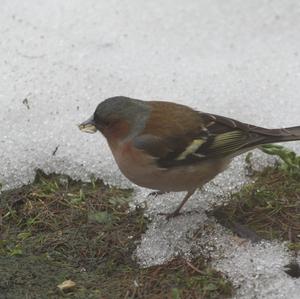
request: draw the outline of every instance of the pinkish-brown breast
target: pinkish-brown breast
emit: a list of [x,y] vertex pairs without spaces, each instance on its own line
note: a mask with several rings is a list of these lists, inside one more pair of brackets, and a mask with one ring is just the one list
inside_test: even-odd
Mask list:
[[118,143],[109,144],[115,159],[122,173],[132,182],[140,186],[156,190],[165,191],[188,191],[200,187],[215,177],[217,174],[225,169],[230,161],[230,159],[215,161],[206,161],[202,163],[183,167],[181,166],[167,169],[158,167],[155,162],[155,158],[148,155],[143,151],[133,148],[130,142],[124,144]]

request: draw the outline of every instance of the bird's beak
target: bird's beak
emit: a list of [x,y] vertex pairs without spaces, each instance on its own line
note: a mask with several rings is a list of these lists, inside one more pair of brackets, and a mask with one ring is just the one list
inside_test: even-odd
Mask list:
[[90,133],[92,134],[96,132],[97,130],[94,119],[94,116],[91,116],[90,118],[79,125],[78,126],[81,131],[86,133]]

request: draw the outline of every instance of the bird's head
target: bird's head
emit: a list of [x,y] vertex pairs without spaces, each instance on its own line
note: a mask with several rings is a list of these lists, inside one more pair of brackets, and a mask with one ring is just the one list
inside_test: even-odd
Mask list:
[[113,137],[120,138],[125,138],[139,133],[145,126],[146,121],[150,113],[151,108],[146,102],[121,96],[106,99],[98,105],[93,115],[87,120],[79,125],[79,129],[84,132],[90,133],[94,133],[99,130],[105,137],[109,138]]

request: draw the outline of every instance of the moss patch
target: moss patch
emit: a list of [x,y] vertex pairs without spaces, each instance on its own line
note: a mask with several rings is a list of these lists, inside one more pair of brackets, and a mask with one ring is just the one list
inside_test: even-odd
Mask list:
[[217,207],[214,211],[214,216],[226,226],[236,226],[237,223],[248,226],[260,236],[267,239],[271,239],[278,238],[282,240],[291,240],[295,241],[300,233],[300,182],[290,177],[283,171],[271,168],[267,168],[263,171],[256,174],[256,178],[254,182],[243,187],[240,192],[232,194],[229,202],[225,205]]
[[270,154],[278,155],[283,161],[275,167],[267,167],[262,171],[253,173],[254,182],[246,185],[238,192],[231,195],[227,203],[218,207],[213,211],[213,215],[224,225],[236,231],[250,233],[254,239],[258,237],[269,239],[276,239],[290,241],[290,249],[300,250],[300,158],[294,153],[280,146],[274,146],[268,145],[265,150]]
[[[129,200],[133,191],[106,186],[100,180],[89,183],[76,182],[63,175],[46,175],[39,171],[33,184],[1,194],[0,245],[0,294],[5,298],[145,298],[223,298],[232,295],[232,285],[218,272],[214,270],[199,257],[189,262],[178,258],[165,265],[141,269],[131,257],[148,223],[141,208],[129,212]],[[70,278],[77,286],[65,292],[58,289],[57,285]]]

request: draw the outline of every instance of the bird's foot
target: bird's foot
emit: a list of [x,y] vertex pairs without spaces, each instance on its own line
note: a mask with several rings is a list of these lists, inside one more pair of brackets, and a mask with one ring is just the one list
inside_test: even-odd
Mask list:
[[154,192],[150,192],[147,196],[148,197],[153,196],[154,197],[158,197],[156,196],[162,195],[168,192],[158,191],[152,191]]
[[165,213],[161,212],[163,213],[158,213],[158,215],[161,215],[166,216],[165,219],[167,220],[171,220],[169,219],[174,218],[183,214],[178,211],[175,211],[171,213]]
[[158,213],[158,215],[161,215],[166,216],[166,220],[171,220],[169,219],[174,218],[178,216],[187,215],[199,214],[201,212],[193,210],[189,211],[180,212],[175,210],[174,212],[170,213]]

